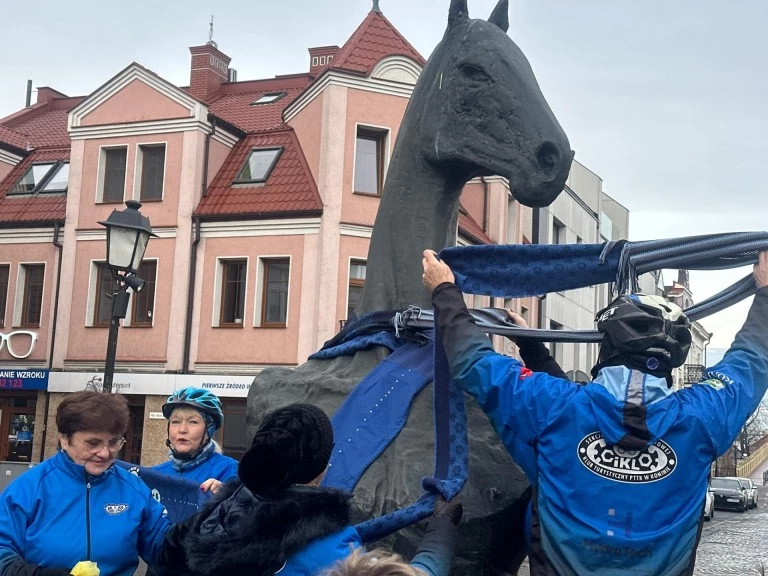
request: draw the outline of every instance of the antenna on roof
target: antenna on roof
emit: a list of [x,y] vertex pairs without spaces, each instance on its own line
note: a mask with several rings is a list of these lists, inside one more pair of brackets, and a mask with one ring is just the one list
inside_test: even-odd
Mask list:
[[212,47],[217,47],[217,43],[213,40],[214,30],[214,15],[212,14],[210,23],[209,24],[209,39],[207,43],[207,45],[214,46]]
[[375,12],[381,12],[379,5],[379,0],[373,0],[373,6],[372,11]]

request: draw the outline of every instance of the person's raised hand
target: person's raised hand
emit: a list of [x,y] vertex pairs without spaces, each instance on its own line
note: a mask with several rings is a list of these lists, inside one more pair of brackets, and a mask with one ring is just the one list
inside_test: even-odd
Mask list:
[[768,251],[763,251],[759,253],[758,262],[754,267],[753,275],[758,289],[768,286]]
[[507,315],[510,320],[516,325],[521,328],[529,328],[529,326],[522,316],[518,314],[511,309],[506,309]]
[[430,250],[424,250],[422,262],[424,271],[422,278],[424,286],[431,292],[439,285],[446,282],[455,282],[455,278],[449,266],[441,261],[437,260],[435,251]]
[[436,517],[448,517],[454,525],[458,525],[462,519],[463,513],[463,505],[458,496],[450,501],[446,501],[442,496],[439,496],[433,508],[433,515]]

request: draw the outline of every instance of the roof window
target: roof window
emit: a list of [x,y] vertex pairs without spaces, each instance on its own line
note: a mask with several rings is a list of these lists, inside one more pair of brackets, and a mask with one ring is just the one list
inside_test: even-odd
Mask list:
[[276,92],[272,93],[266,93],[250,104],[253,105],[257,105],[274,103],[284,97],[287,94],[284,92]]
[[69,162],[60,162],[32,164],[20,180],[9,192],[9,194],[22,194],[66,192],[68,187],[69,167]]
[[248,159],[235,180],[235,183],[262,183],[267,181],[282,151],[282,148],[274,148],[270,149],[253,149]]

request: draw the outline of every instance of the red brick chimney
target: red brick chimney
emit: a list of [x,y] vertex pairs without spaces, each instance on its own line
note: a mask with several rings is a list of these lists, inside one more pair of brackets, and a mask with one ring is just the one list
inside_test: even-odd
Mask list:
[[309,73],[313,76],[315,76],[328,65],[332,63],[333,58],[340,52],[340,48],[337,46],[326,46],[322,47],[309,48],[310,60],[310,69]]
[[209,41],[206,45],[190,47],[191,57],[191,68],[189,92],[198,99],[205,101],[219,89],[223,83],[228,81],[228,71],[231,58],[218,49],[215,42]]

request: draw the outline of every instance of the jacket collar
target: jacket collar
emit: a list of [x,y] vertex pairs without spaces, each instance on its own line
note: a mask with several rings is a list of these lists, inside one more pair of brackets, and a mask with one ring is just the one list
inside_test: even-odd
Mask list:
[[603,386],[617,401],[635,403],[651,404],[665,398],[670,395],[672,391],[668,386],[665,378],[642,373],[624,366],[607,366],[600,370],[594,382]]
[[114,473],[114,463],[106,470],[101,474],[97,476],[91,475],[86,472],[85,467],[74,462],[70,456],[63,449],[59,449],[58,453],[52,457],[53,464],[68,475],[84,484],[87,483],[99,483],[103,481]]

